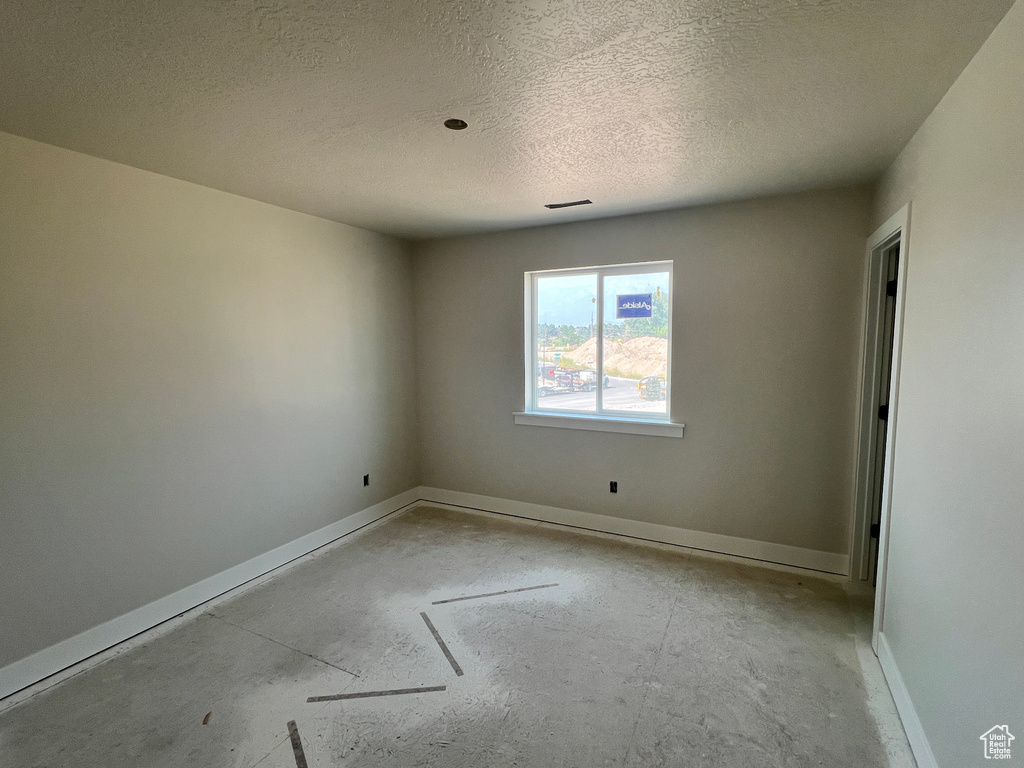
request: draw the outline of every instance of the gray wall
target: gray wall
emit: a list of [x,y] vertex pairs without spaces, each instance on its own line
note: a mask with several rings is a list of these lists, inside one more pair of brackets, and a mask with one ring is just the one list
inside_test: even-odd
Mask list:
[[[414,253],[422,474],[426,485],[832,552],[847,552],[851,507],[865,241],[869,227],[870,190],[856,189],[781,197],[678,211],[420,243]],[[674,258],[673,418],[688,425],[682,440],[513,425],[513,412],[523,409],[523,273],[528,270]],[[620,482],[617,496],[607,492],[610,479]]]
[[[417,485],[412,357],[411,275],[406,245],[386,237],[0,133],[0,667]],[[364,472],[372,473],[371,488],[361,487]]]
[[954,768],[984,764],[979,736],[994,725],[1008,724],[1017,738],[1013,751],[1024,755],[1024,635],[1024,125],[1024,5],[1017,3],[884,177],[876,204],[875,221],[879,224],[907,201],[912,201],[902,364],[896,432],[890,555],[884,630],[940,766]]

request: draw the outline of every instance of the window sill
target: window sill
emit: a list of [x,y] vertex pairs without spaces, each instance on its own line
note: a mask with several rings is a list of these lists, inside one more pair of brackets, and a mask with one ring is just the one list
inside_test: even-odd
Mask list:
[[608,417],[596,417],[580,415],[538,413],[534,412],[518,412],[514,414],[515,424],[570,429],[655,436],[675,438],[683,438],[684,424],[661,421]]

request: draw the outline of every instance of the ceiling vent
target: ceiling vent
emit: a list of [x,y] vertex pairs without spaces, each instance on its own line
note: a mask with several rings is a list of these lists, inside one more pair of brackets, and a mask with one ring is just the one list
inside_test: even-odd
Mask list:
[[558,209],[576,206],[592,204],[592,201],[588,199],[574,201],[568,202],[547,204],[543,207],[550,209]]

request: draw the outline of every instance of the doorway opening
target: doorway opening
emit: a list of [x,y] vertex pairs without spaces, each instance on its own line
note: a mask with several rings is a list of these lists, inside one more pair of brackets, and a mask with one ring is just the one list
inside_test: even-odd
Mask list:
[[870,524],[866,568],[861,578],[870,581],[873,587],[877,586],[877,574],[883,491],[883,482],[889,414],[889,393],[892,377],[892,356],[900,244],[899,234],[892,241],[881,247],[880,275],[884,285],[884,291],[878,302],[879,320],[878,334],[879,362],[874,389],[877,403],[877,419],[874,442],[869,515]]
[[875,592],[875,611],[872,644],[876,645],[884,614],[884,598],[887,539],[891,508],[891,479],[894,456],[903,306],[905,292],[909,215],[909,203],[874,233],[868,240],[865,310],[864,351],[860,396],[860,424],[857,462],[855,511],[851,558],[851,579]]

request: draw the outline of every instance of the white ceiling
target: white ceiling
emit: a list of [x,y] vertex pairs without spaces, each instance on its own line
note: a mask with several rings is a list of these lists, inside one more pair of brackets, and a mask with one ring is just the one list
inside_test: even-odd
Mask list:
[[[5,0],[0,7],[0,129],[326,218],[393,234],[420,237],[573,220],[876,179],[918,127],[1012,4],[1010,0],[270,0]],[[542,204],[586,197],[596,205],[553,212]],[[446,117],[464,118],[471,127],[457,133],[441,126]]]

